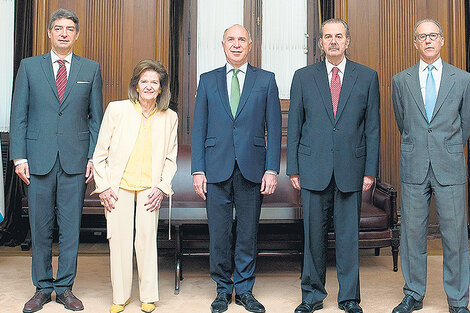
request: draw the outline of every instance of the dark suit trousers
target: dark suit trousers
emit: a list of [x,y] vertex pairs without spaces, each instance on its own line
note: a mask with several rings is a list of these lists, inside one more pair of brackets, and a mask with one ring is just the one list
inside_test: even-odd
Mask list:
[[304,246],[304,263],[301,281],[302,295],[302,301],[313,303],[323,300],[327,295],[325,288],[327,249],[328,242],[327,235],[332,218],[334,222],[337,276],[339,283],[338,304],[347,300],[355,300],[360,301],[358,245],[360,212],[362,200],[362,192],[343,193],[337,187],[333,177],[328,187],[322,191],[313,191],[305,189],[301,191],[303,207],[305,245]]
[[[224,292],[231,295],[235,288],[236,294],[242,294],[253,289],[255,278],[254,274],[257,252],[257,235],[262,199],[260,192],[260,184],[249,181],[244,178],[236,164],[231,178],[223,182],[207,184],[207,211],[210,240],[210,273],[212,278],[217,284],[217,292]],[[234,258],[232,260],[232,241],[233,207],[235,207],[236,227],[236,232]]]
[[[32,279],[37,291],[48,293],[54,291],[59,294],[72,287],[76,273],[78,248],[79,244],[79,233],[85,188],[85,174],[69,175],[63,171],[59,158],[57,157],[55,164],[50,172],[45,175],[31,175],[28,191],[29,215],[32,239]],[[59,241],[58,246],[59,250],[58,267],[56,278],[53,278],[52,263],[52,250],[53,232],[55,220],[57,220],[59,232]]]
[[443,271],[444,287],[449,305],[459,307],[468,305],[469,299],[469,255],[467,221],[466,188],[465,184],[441,186],[434,175],[434,171],[430,165],[426,178],[422,184],[410,184],[402,182],[401,187],[402,194],[401,199],[401,247],[400,255],[402,272],[405,280],[404,293],[412,296],[418,300],[423,300],[426,289],[427,265],[427,235],[429,211],[431,196],[434,193],[435,206],[438,218],[440,231],[442,236],[443,258]]

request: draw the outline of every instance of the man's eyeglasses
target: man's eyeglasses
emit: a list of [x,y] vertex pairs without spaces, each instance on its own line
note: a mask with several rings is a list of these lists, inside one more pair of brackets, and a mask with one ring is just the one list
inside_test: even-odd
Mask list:
[[416,39],[421,42],[424,42],[427,38],[429,35],[430,40],[434,41],[439,38],[440,34],[438,33],[430,33],[428,34],[423,33],[415,35],[415,39]]

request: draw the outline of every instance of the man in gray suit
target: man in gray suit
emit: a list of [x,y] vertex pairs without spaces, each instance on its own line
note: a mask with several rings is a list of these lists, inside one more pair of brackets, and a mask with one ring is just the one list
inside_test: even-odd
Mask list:
[[[52,49],[49,53],[22,60],[17,76],[12,104],[10,140],[10,154],[15,163],[15,172],[29,186],[28,191],[29,214],[32,242],[32,279],[36,289],[35,295],[25,304],[23,312],[35,312],[41,309],[45,303],[51,301],[51,292],[56,291],[56,301],[71,310],[83,310],[83,304],[75,297],[71,291],[76,273],[80,222],[86,183],[92,180],[93,166],[91,161],[102,117],[102,81],[99,63],[72,54],[73,46],[79,35],[79,21],[75,13],[61,8],[51,15],[48,31]],[[59,254],[57,275],[53,278],[52,263],[52,235],[56,219],[59,230]]]
[[362,200],[362,191],[370,189],[378,173],[380,136],[379,93],[378,75],[376,71],[347,59],[345,54],[350,41],[350,32],[347,24],[342,19],[330,19],[322,24],[320,32],[320,44],[326,60],[297,70],[293,77],[289,112],[287,142],[287,173],[294,188],[301,190],[304,225],[304,263],[301,281],[302,295],[302,303],[295,309],[295,313],[310,313],[323,307],[323,299],[328,295],[325,286],[327,245],[327,236],[330,223],[334,224],[336,248],[336,261],[339,285],[338,306],[347,313],[361,313],[359,277],[359,222]]
[[427,267],[427,244],[426,239],[430,200],[433,193],[436,206],[442,239],[444,267],[444,284],[450,313],[469,312],[467,308],[469,297],[469,256],[467,226],[466,187],[467,178],[465,165],[464,146],[470,135],[470,74],[446,63],[440,58],[440,51],[444,43],[442,27],[436,20],[426,19],[418,22],[414,28],[414,45],[419,52],[420,60],[417,64],[393,76],[393,103],[397,125],[402,136],[400,169],[401,177],[401,266],[405,282],[403,289],[405,296],[402,302],[393,309],[393,313],[408,313],[422,308],[426,285]]

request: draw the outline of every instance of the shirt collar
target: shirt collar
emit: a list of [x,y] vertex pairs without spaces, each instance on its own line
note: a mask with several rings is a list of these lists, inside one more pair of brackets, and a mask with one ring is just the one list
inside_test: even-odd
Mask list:
[[[140,101],[135,101],[137,102],[133,102],[134,107],[136,111],[139,115],[142,115],[142,108],[139,102]],[[152,111],[148,116],[147,118],[149,118],[153,116],[156,112],[157,110],[157,106],[155,106],[155,107]]]
[[[51,57],[52,63],[56,63],[55,62],[61,59],[52,49],[51,52]],[[70,53],[70,54],[66,56],[66,57],[61,60],[63,60],[70,64],[71,64],[72,54],[74,53]]]
[[[237,69],[246,74],[248,62],[245,63]],[[227,75],[233,68],[234,70],[234,68],[231,64],[227,62],[226,65],[226,71]]]
[[343,57],[343,60],[337,65],[333,65],[333,64],[329,62],[327,58],[325,58],[325,61],[328,75],[331,72],[334,67],[336,67],[338,68],[340,72],[344,74],[346,63],[346,57]]
[[[439,72],[442,72],[442,67],[443,67],[442,63],[442,59],[440,58],[439,58],[434,62],[431,64],[435,67],[433,68]],[[427,71],[427,68],[428,64],[421,59],[420,58],[419,66],[419,70],[420,72]]]

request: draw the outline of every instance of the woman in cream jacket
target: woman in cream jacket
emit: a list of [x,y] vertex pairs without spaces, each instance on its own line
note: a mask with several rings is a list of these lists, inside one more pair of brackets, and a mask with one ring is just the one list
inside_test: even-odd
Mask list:
[[111,313],[121,312],[130,301],[131,293],[133,265],[133,233],[135,225],[135,247],[139,276],[139,285],[141,308],[143,312],[152,312],[158,299],[157,243],[158,211],[163,197],[172,195],[171,182],[176,171],[177,141],[177,114],[168,108],[170,97],[168,74],[161,63],[150,60],[142,60],[134,69],[128,91],[129,99],[110,103],[105,112],[93,158],[96,189],[93,193],[99,193],[101,202],[105,209],[107,221],[107,237],[109,241],[110,253],[111,277],[113,292],[113,304],[110,309]]

